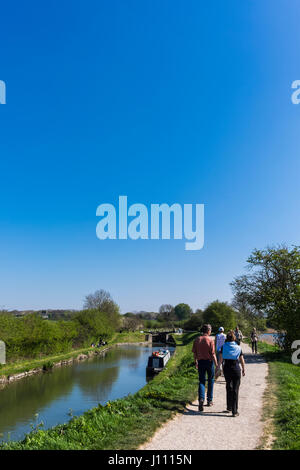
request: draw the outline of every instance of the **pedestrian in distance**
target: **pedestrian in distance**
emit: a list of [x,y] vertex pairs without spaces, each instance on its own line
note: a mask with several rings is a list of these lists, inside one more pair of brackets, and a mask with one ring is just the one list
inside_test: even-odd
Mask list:
[[[218,363],[218,368],[216,372],[216,379],[220,374],[221,376],[221,365],[219,361],[220,352],[222,347],[225,342],[226,338],[226,336],[224,333],[224,328],[222,327],[220,327],[218,331],[219,331],[217,335],[215,337],[215,347],[216,355]],[[217,372],[218,370],[218,374]]]
[[192,350],[194,354],[195,365],[198,371],[199,377],[199,387],[198,391],[199,401],[199,411],[203,411],[203,406],[205,398],[205,385],[207,379],[207,406],[213,406],[213,392],[215,371],[215,367],[217,367],[217,363],[214,340],[210,337],[212,329],[209,324],[205,324],[202,328],[203,335],[198,337],[194,342]]
[[236,339],[234,331],[231,330],[227,333],[226,340],[222,348],[221,347],[220,360],[225,362],[223,368],[226,384],[227,408],[226,412],[232,412],[233,417],[239,416],[238,407],[238,400],[241,377],[241,371],[239,363],[242,365],[242,375],[245,376],[245,363],[241,346],[236,343]]
[[257,353],[257,347],[258,335],[256,329],[257,328],[253,328],[253,329],[251,333],[251,337],[252,353],[258,354]]
[[242,341],[243,337],[241,330],[240,331],[239,326],[236,326],[236,328],[234,332],[236,340],[236,342],[239,346]]

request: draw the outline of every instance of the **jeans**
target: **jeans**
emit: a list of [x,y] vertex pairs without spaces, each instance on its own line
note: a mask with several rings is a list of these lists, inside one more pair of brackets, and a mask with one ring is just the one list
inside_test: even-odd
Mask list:
[[205,392],[206,374],[207,376],[208,387],[207,390],[207,401],[212,403],[213,398],[213,394],[214,378],[215,370],[213,361],[205,360],[198,360],[199,387],[198,396],[199,394],[199,402],[204,401],[205,397]]
[[255,353],[253,352],[257,353],[257,341],[252,341],[252,353]]
[[226,382],[227,402],[227,410],[231,410],[233,414],[236,414],[238,410],[238,398],[241,375],[240,369],[236,369],[229,367],[225,365],[223,369]]

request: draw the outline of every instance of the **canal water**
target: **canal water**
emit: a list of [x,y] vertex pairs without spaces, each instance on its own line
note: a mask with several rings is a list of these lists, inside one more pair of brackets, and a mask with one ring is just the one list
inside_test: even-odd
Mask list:
[[[40,423],[44,423],[43,429],[66,422],[73,416],[79,416],[85,411],[98,405],[136,392],[147,383],[146,372],[147,360],[152,351],[160,348],[146,345],[123,345],[112,349],[101,355],[65,366],[55,368],[51,371],[24,378],[8,385],[0,391],[0,440],[19,440],[23,438],[25,433],[29,432]],[[168,348],[173,355],[175,348],[168,346]]]
[[264,333],[258,336],[260,341],[264,341],[270,344],[275,344],[277,339],[278,339],[279,335],[278,333]]

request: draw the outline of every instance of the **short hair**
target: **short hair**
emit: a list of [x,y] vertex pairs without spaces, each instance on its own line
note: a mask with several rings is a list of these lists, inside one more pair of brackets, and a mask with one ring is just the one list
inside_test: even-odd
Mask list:
[[210,324],[204,324],[202,328],[202,331],[204,334],[207,333],[212,330],[212,328]]
[[228,342],[232,342],[236,341],[236,337],[235,334],[233,330],[231,330],[227,333],[226,340]]

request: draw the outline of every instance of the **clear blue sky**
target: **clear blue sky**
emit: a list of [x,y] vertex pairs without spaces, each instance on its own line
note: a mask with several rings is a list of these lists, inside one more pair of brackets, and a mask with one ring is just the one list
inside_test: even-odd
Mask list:
[[[100,287],[109,290],[124,312],[132,310],[157,310],[162,303],[188,302],[193,308],[202,307],[215,298],[229,301],[231,297],[230,280],[244,272],[247,257],[252,249],[278,243],[299,244],[300,105],[291,104],[291,82],[300,78],[299,47],[300,41],[299,0],[219,0],[214,2],[169,0],[53,1],[19,1],[6,2],[1,6],[0,53],[0,78],[7,84],[7,105],[0,105],[1,212],[0,225],[0,306],[7,308],[81,308],[84,296]],[[205,203],[205,247],[200,251],[184,251],[184,241],[100,240],[96,238],[96,207],[103,202],[116,203],[119,195],[127,195],[130,203]]]

